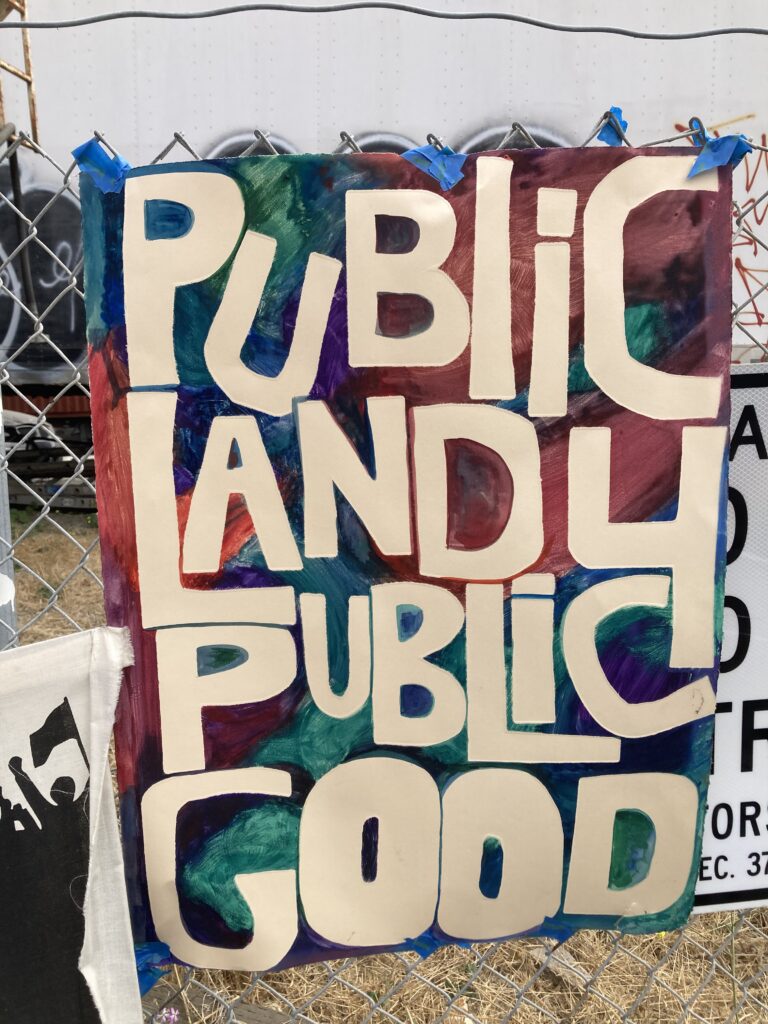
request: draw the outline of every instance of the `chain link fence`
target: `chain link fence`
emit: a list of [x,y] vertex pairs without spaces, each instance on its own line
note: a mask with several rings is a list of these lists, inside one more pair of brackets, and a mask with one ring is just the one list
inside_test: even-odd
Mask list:
[[[483,1024],[565,1022],[687,1022],[748,1024],[768,1020],[768,910],[696,916],[679,932],[640,937],[587,931],[559,943],[534,939],[441,949],[425,959],[409,953],[350,959],[261,975],[171,969],[145,999],[146,1020],[164,1024],[279,1024],[282,1020],[315,1024]],[[5,450],[0,449],[0,648],[100,625],[103,616],[92,452],[90,441],[76,166],[61,167],[40,146],[10,126],[0,132],[0,374],[5,424]],[[766,359],[768,352],[768,151],[758,148],[736,171],[734,215],[734,353],[741,360]],[[200,158],[179,132],[155,160]],[[510,135],[529,145],[530,137],[518,126]],[[266,143],[258,131],[248,152]]]

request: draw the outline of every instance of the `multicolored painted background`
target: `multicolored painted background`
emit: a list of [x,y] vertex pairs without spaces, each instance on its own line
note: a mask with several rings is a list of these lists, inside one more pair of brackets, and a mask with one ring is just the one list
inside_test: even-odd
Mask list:
[[[682,423],[653,421],[624,410],[597,390],[584,368],[581,214],[594,185],[612,168],[638,151],[594,149],[497,153],[513,159],[511,221],[513,346],[519,395],[504,406],[525,415],[531,356],[537,187],[576,188],[579,197],[572,251],[568,416],[534,420],[541,448],[545,543],[541,559],[529,571],[556,573],[556,723],[541,731],[604,735],[580,701],[565,669],[559,637],[559,620],[576,593],[623,570],[587,570],[574,564],[566,545],[568,433],[575,426],[610,426],[613,439],[611,517],[615,522],[672,519],[676,513]],[[261,765],[288,767],[294,780],[291,800],[235,797],[191,804],[179,817],[177,840],[178,883],[186,928],[201,943],[240,947],[248,941],[252,915],[233,884],[237,873],[297,866],[300,807],[315,781],[334,765],[374,749],[370,704],[346,721],[328,719],[313,705],[305,684],[299,623],[294,629],[300,661],[297,678],[287,691],[259,705],[205,709],[203,718],[208,769]],[[130,463],[143,455],[129,450],[126,399],[130,386],[125,337],[121,251],[123,195],[102,193],[83,177],[87,314],[101,538],[108,622],[131,626],[137,663],[127,676],[117,722],[117,754],[126,862],[136,942],[155,938],[146,894],[139,806],[142,793],[162,776],[154,632],[141,629]],[[269,376],[278,373],[289,349],[307,257],[312,250],[345,260],[344,202],[347,189],[416,188],[438,192],[450,202],[457,217],[457,242],[444,267],[472,304],[475,156],[466,158],[463,179],[448,191],[398,155],[268,156],[137,169],[133,174],[206,169],[235,177],[244,196],[248,226],[277,239],[277,257],[242,357],[250,367]],[[722,171],[720,192],[665,193],[632,212],[625,229],[626,326],[631,354],[647,364],[680,374],[723,375],[730,353],[730,189],[727,171]],[[420,579],[416,557],[382,558],[349,505],[339,498],[339,558],[308,560],[300,572],[273,573],[262,560],[246,508],[234,499],[230,505],[221,573],[183,579],[191,587],[249,587],[283,584],[328,596],[331,676],[343,687],[346,676],[346,609],[348,596],[367,593],[372,583]],[[367,396],[402,394],[410,405],[468,401],[468,353],[439,369],[352,369],[348,366],[345,277],[342,270],[324,341],[318,376],[310,397],[326,400],[370,470],[374,466],[364,407]],[[202,346],[226,283],[229,264],[208,280],[177,289],[174,332],[179,379],[173,468],[181,533],[213,416],[245,412],[218,389],[206,368]],[[598,630],[599,660],[620,694],[631,702],[663,696],[703,673],[669,670],[670,610],[634,609],[615,615]],[[513,493],[508,475],[481,446],[459,441],[449,443],[450,545],[479,548],[495,539],[506,521]],[[611,772],[661,771],[685,774],[698,786],[703,814],[714,727],[711,718],[654,737],[622,741],[622,758]],[[302,482],[294,418],[256,414],[300,549]],[[644,872],[654,837],[640,815],[626,813],[616,818],[612,884],[624,886]],[[647,931],[675,928],[690,912],[696,865],[684,897],[662,914],[633,919],[554,917],[538,931],[559,938],[582,926]],[[566,835],[566,870],[578,779],[607,768],[576,764],[525,766],[546,785],[558,805]],[[466,732],[441,745],[408,752],[442,785],[467,766]],[[387,296],[379,311],[383,333],[405,335],[423,325],[430,313],[423,300]],[[362,951],[330,947],[303,923],[285,965]],[[381,219],[379,250],[402,251],[413,243],[408,221]],[[464,633],[433,659],[464,680]],[[500,857],[487,850],[480,882],[482,891],[497,889]],[[427,953],[446,940],[435,926],[408,945]],[[721,608],[724,567],[725,481],[723,477],[718,584]],[[414,687],[409,713],[420,714],[420,692]],[[729,421],[725,400],[717,423]],[[464,585],[443,582],[461,596]]]

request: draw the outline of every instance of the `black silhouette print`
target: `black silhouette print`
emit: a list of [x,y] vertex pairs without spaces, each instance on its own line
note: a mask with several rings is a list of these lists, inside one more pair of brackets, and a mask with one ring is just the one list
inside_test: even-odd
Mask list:
[[43,726],[29,737],[33,764],[25,766],[20,756],[12,755],[6,764],[15,783],[13,798],[0,788],[0,1024],[99,1024],[100,1019],[77,965],[84,935],[83,901],[88,870],[89,832],[88,809],[89,785],[77,796],[76,780],[67,774],[56,778],[48,791],[42,793],[29,773],[45,764],[55,748],[69,740],[75,739],[86,767],[89,763],[67,698],[50,713]]

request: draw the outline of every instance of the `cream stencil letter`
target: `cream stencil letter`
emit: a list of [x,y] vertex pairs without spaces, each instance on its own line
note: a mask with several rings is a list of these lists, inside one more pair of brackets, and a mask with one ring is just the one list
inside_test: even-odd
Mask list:
[[368,472],[345,433],[323,401],[309,401],[298,404],[298,417],[304,488],[305,557],[333,558],[338,555],[336,489],[344,496],[357,514],[379,550],[387,555],[406,555],[411,553],[410,510],[405,399],[401,396],[367,398],[366,405],[375,463],[373,476]]
[[[323,776],[310,791],[303,808],[300,830],[299,873],[302,904],[309,926],[327,941],[344,946],[379,946],[402,943],[421,934],[433,921],[438,895],[440,832],[440,801],[436,784],[424,767],[393,757],[373,756],[342,763]],[[371,851],[374,878],[364,879],[362,861],[363,826],[374,819],[377,838]]]
[[[443,815],[440,892],[438,924],[447,935],[474,940],[492,940],[526,931],[557,912],[561,898],[564,838],[560,813],[546,787],[532,775],[512,769],[488,768],[463,773],[448,784],[442,799]],[[484,843],[489,836],[499,840],[503,856],[501,881],[498,893],[493,899],[482,894],[479,884]]]
[[[350,597],[348,603],[348,627],[347,631],[348,673],[346,688],[339,695],[332,690],[329,661],[326,598],[322,593],[302,593],[299,597],[306,677],[312,699],[324,715],[338,719],[350,717],[362,708],[369,696],[371,685],[371,652],[369,598],[358,594]],[[332,614],[338,614],[342,602],[338,598],[332,602]]]
[[[667,191],[718,191],[717,171],[713,170],[688,178],[691,163],[690,156],[637,156],[612,169],[594,188],[584,211],[584,359],[588,373],[603,392],[623,407],[646,416],[661,420],[711,418],[717,415],[723,383],[722,378],[671,374],[640,363],[629,352],[625,328],[624,263],[624,227],[630,212],[648,199]],[[664,241],[674,226],[666,222],[659,225],[659,241]]]
[[[275,478],[275,474],[255,417],[246,416],[217,416],[212,421],[203,459],[192,494],[184,539],[184,571],[190,573],[214,573],[219,570],[228,503],[231,494],[240,494],[245,499],[267,567],[274,571],[297,570],[302,569],[302,563]],[[228,462],[235,443],[239,452],[239,464],[231,467]]]
[[[203,707],[230,706],[261,702],[285,690],[294,680],[296,673],[296,650],[293,638],[287,629],[248,625],[214,625],[160,629],[156,634],[159,700],[160,704],[163,769],[166,774],[203,770],[206,766],[201,715]],[[201,647],[223,647],[240,648],[248,656],[244,662],[235,666],[200,675],[198,659]]]
[[510,252],[510,181],[514,162],[508,158],[480,156],[477,161],[477,167],[470,371],[469,395],[474,399],[510,399],[516,396],[515,375],[512,354]]
[[176,832],[178,814],[185,805],[193,801],[239,793],[287,798],[291,796],[292,786],[290,772],[264,767],[251,767],[167,778],[152,785],[143,796],[141,807],[147,880],[152,918],[158,939],[166,943],[178,959],[191,965],[220,970],[258,971],[274,967],[289,952],[297,933],[296,871],[286,869],[235,875],[234,882],[253,916],[253,936],[245,947],[237,949],[205,945],[192,938],[182,921],[177,887]]
[[[504,643],[503,586],[473,584],[466,587],[466,635],[468,760],[477,762],[560,763],[618,762],[620,757],[620,740],[616,738],[509,728],[507,720],[507,675]],[[521,599],[512,597],[513,674],[512,679],[513,707],[528,713],[528,720],[554,710],[554,677],[552,667],[552,629],[545,630],[552,613],[550,608],[534,617],[524,613],[522,623],[515,624],[517,602]],[[550,693],[514,699],[517,687],[529,690],[536,686],[551,687]],[[539,659],[544,668],[540,674],[535,672],[535,655],[531,646],[537,641],[541,648]],[[546,577],[528,576],[542,589]],[[520,641],[520,630],[525,628],[534,634]],[[515,675],[516,670],[522,674],[519,680]]]
[[[539,447],[534,425],[524,417],[492,405],[442,404],[416,407],[413,411],[414,425],[414,456],[420,571],[425,576],[472,580],[499,580],[512,577],[536,561],[541,551],[543,541],[542,502]],[[448,486],[445,444],[450,439],[469,439],[494,451],[504,462],[513,480],[514,494],[510,515],[499,537],[485,548],[464,550],[447,545]]]
[[727,427],[683,427],[678,507],[675,520],[656,522],[613,522],[609,521],[611,430],[605,427],[575,428],[570,432],[568,482],[568,525],[569,548],[575,559],[587,568],[672,568],[673,590],[671,667],[706,668],[714,662],[715,565],[721,481]]
[[[561,416],[567,413],[569,353],[570,285],[570,244],[562,242],[540,242],[534,248],[535,278],[535,297],[531,373],[528,406],[530,416]],[[540,235],[566,238],[573,234],[578,192],[569,189],[539,188],[537,198],[537,228]]]
[[[691,780],[681,774],[649,773],[607,775],[581,779],[578,788],[575,823],[564,910],[565,914],[606,915],[617,917],[631,917],[662,912],[671,906],[683,893],[692,868],[695,848],[699,790]],[[616,813],[622,810],[639,811],[650,819],[656,833],[650,867],[644,878],[632,886],[616,889],[609,885]]]
[[180,543],[173,470],[173,454],[176,395],[171,392],[129,392],[127,396],[138,570],[141,592],[142,625],[145,629],[182,623],[245,622],[285,625],[294,624],[296,617],[294,590],[290,587],[259,587],[203,590],[182,587],[180,576]]
[[[237,244],[244,222],[244,202],[236,181],[223,173],[191,171],[132,176],[126,179],[123,236],[123,268],[126,332],[131,383],[132,387],[173,384],[178,382],[173,343],[174,300],[177,287],[206,279],[221,268]],[[191,227],[182,237],[146,239],[146,204],[157,200],[179,204],[189,208],[192,215]]]
[[615,690],[603,671],[595,644],[597,626],[605,618],[623,608],[640,605],[662,607],[666,606],[669,590],[669,577],[657,575],[630,575],[595,584],[574,598],[565,613],[563,623],[563,651],[572,681],[589,714],[606,730],[618,736],[632,738],[654,735],[715,713],[715,695],[708,677],[704,676],[661,698],[638,702],[625,701]]
[[[349,360],[351,366],[442,366],[456,359],[467,345],[470,328],[469,306],[459,288],[440,267],[451,253],[456,232],[456,218],[450,203],[436,194],[423,190],[349,190],[346,196],[347,273]],[[378,295],[384,293],[421,295],[432,305],[433,319],[429,326],[416,335],[400,338],[378,334]],[[377,252],[376,216],[402,217],[414,221],[419,227],[418,241],[411,251],[393,254]]]
[[[466,712],[465,692],[456,677],[446,670],[426,660],[427,656],[442,649],[456,637],[465,621],[461,601],[446,589],[428,584],[394,582],[372,586],[371,590],[373,651],[373,733],[375,743],[380,745],[427,746],[445,741],[456,735],[463,728]],[[434,703],[428,713],[418,717],[404,716],[401,709],[402,686],[415,684],[429,691]],[[421,613],[421,620],[412,636],[401,638],[401,611],[403,607]]]
[[248,408],[279,416],[291,413],[293,399],[307,395],[314,384],[325,330],[341,266],[340,261],[313,251],[309,256],[291,345],[280,373],[273,377],[266,376],[251,369],[242,361],[241,352],[257,311],[278,244],[272,237],[248,230],[235,257],[225,291],[205,342],[204,354],[207,366],[215,381],[233,401]]

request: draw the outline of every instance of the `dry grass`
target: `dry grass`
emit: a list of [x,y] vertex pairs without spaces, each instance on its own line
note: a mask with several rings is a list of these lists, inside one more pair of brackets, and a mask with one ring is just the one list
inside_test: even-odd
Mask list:
[[[470,949],[444,948],[422,961],[414,954],[377,956],[300,968],[262,977],[254,989],[251,976],[197,971],[195,978],[230,1003],[245,993],[245,1002],[283,1012],[284,1018],[328,1024],[377,1024],[396,1021],[406,1024],[475,1024],[570,1022],[574,1024],[612,1024],[623,1021],[651,1024],[691,1021],[755,1023],[768,1021],[768,989],[763,972],[768,943],[765,917],[753,911],[750,922],[739,926],[735,915],[721,913],[695,918],[685,931],[646,937],[620,937],[596,932],[582,932],[554,951],[534,940],[520,940],[498,945],[478,945]],[[224,1022],[228,1016],[209,998],[200,1009],[199,991],[189,1009],[188,1021]],[[180,975],[155,991],[159,998],[168,998]],[[249,1020],[234,1005],[235,1020]],[[171,1005],[183,1007],[183,997],[177,997]]]
[[[269,1024],[265,1016],[249,1016],[249,1005],[281,1011],[269,1020],[293,1019],[324,1024],[434,1024],[470,1024],[570,1022],[574,1024],[608,1024],[628,1020],[641,1024],[694,1021],[710,1023],[768,1023],[768,911],[758,910],[745,916],[723,913],[695,917],[685,931],[644,937],[619,937],[597,932],[581,932],[550,954],[551,945],[532,940],[440,950],[424,961],[412,954],[368,957],[268,974],[254,984],[251,975],[198,971],[185,991],[177,994],[184,976],[178,969],[152,991],[153,1008],[168,1000],[181,1011],[181,1021],[219,1023],[236,1020]],[[53,521],[35,525],[27,516],[16,515],[18,616],[24,643],[98,625],[103,621],[102,596],[98,581],[100,562],[93,517],[59,513]],[[234,1016],[206,991],[214,992],[227,1004],[234,1003]]]
[[98,626],[104,623],[103,596],[100,583],[101,561],[94,516],[60,513],[38,522],[31,513],[16,511],[13,515],[14,565],[17,600],[17,618],[23,644]]

